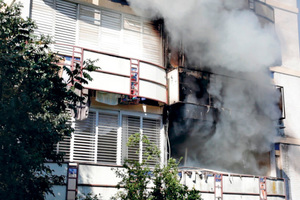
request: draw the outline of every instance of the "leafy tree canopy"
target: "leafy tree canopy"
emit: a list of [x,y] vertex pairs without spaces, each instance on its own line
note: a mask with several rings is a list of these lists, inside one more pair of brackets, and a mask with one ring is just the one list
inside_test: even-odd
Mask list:
[[195,189],[189,190],[187,186],[181,184],[178,175],[178,164],[175,159],[169,159],[167,164],[162,166],[158,164],[154,167],[149,166],[149,160],[156,160],[159,164],[160,156],[160,152],[157,146],[151,143],[148,138],[137,133],[137,134],[130,136],[128,146],[134,147],[138,147],[140,139],[145,147],[145,151],[143,155],[145,158],[141,163],[135,160],[125,160],[124,165],[123,164],[124,169],[119,169],[115,170],[117,177],[121,178],[121,180],[117,187],[124,189],[111,199],[113,200],[182,200],[201,200],[201,196],[199,191]]
[[[24,19],[20,17],[20,5],[7,6],[0,0],[0,113],[0,199],[32,199],[36,200],[40,199],[44,199],[46,193],[52,193],[51,186],[55,183],[63,183],[63,177],[53,175],[52,170],[45,164],[47,161],[62,162],[62,155],[54,153],[54,144],[62,140],[63,137],[69,135],[73,130],[68,122],[69,118],[68,110],[75,108],[77,104],[83,101],[83,97],[79,96],[71,89],[67,88],[68,82],[73,84],[73,88],[82,89],[82,84],[92,79],[87,73],[83,73],[86,77],[80,78],[81,71],[78,64],[73,72],[64,67],[70,77],[67,83],[58,75],[62,68],[56,64],[59,62],[59,57],[49,49],[50,39],[46,37],[34,37],[33,32],[35,28],[34,22],[29,19]],[[91,70],[95,69],[92,62],[85,62],[86,69]]]

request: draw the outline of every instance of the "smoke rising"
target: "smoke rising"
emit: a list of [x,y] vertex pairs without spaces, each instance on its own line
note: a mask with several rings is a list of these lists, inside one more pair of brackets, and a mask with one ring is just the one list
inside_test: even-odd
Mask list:
[[[200,67],[205,67],[215,74],[226,74],[231,76],[229,77],[218,75],[211,76],[208,92],[214,99],[214,107],[218,112],[217,120],[209,120],[205,123],[192,123],[181,124],[176,129],[189,127],[191,137],[183,143],[181,151],[185,151],[185,146],[193,147],[188,152],[188,164],[203,167],[237,172],[261,174],[267,171],[258,164],[266,161],[259,158],[270,150],[270,146],[276,133],[276,121],[279,117],[279,112],[276,106],[278,96],[272,86],[268,68],[280,60],[280,47],[272,24],[266,24],[262,25],[257,17],[248,7],[247,1],[237,0],[191,0],[187,1],[177,0],[129,0],[130,6],[140,14],[146,13],[151,17],[163,17],[165,26],[174,47],[182,41],[189,62]],[[191,95],[188,101],[195,103],[204,101]],[[211,135],[203,139],[203,135]]]

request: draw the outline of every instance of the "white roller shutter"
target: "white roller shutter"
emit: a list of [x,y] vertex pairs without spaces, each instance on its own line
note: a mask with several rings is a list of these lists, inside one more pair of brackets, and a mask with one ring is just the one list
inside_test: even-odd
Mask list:
[[140,147],[138,143],[136,146],[134,146],[128,147],[127,145],[128,139],[130,136],[141,132],[140,129],[140,117],[134,116],[123,115],[122,118],[122,156],[123,160],[122,160],[123,162],[125,158],[132,160],[140,161],[139,160],[139,149]]
[[37,26],[38,26],[37,30],[35,32],[36,34],[41,35],[41,34],[53,36],[54,26],[54,17],[55,13],[54,6],[54,0],[33,0],[32,3],[32,7],[31,18],[35,21]]
[[98,126],[97,124],[98,132],[98,143],[97,148],[98,146],[97,155],[97,162],[103,163],[116,163],[117,161],[117,138],[119,123],[119,118],[117,112],[116,114],[104,113],[99,113],[98,116]]
[[83,46],[87,48],[98,50],[99,50],[100,32],[101,17],[101,13],[100,10],[85,6],[80,5],[79,16],[79,35],[78,40],[79,46]]
[[64,155],[64,161],[70,161],[71,144],[71,137],[69,136],[65,136],[63,140],[62,141],[58,143],[58,151],[59,153],[63,153]]
[[[143,135],[147,136],[147,137],[151,144],[153,144],[157,146],[158,147],[160,147],[160,139],[161,121],[158,119],[143,118],[143,126],[142,131],[143,129]],[[154,158],[150,160],[149,159],[148,163],[150,166],[154,166],[158,162],[157,158]],[[143,157],[145,156],[144,153],[148,145],[144,144],[143,145]],[[146,159],[145,157],[144,159]]]
[[[136,146],[129,147],[127,146],[128,138],[132,135],[137,134],[135,133],[140,133],[143,135],[147,136],[150,142],[151,143],[155,145],[160,149],[160,138],[161,124],[161,120],[158,118],[149,118],[134,116],[126,115],[122,115],[122,154],[123,162],[125,158],[132,160],[140,161],[144,159],[146,159],[145,154],[144,154],[147,147],[147,145],[143,143],[141,145],[140,141]],[[153,158],[155,159],[151,159],[148,163],[150,166],[154,166],[158,162],[157,158]],[[142,147],[143,155],[141,155],[140,149],[142,145]]]
[[89,112],[89,117],[86,119],[81,121],[79,120],[75,122],[74,144],[73,156],[73,160],[75,161],[94,162],[95,158],[95,146],[96,126],[96,112]]
[[[44,34],[52,36],[55,42],[70,45],[76,44],[85,48],[106,52],[136,59],[144,60],[159,65],[163,65],[163,59],[162,40],[160,30],[156,30],[153,23],[136,16],[109,11],[107,10],[97,9],[62,0],[33,0],[31,15],[38,25],[37,34]],[[55,45],[55,49],[59,54],[71,56],[73,48],[71,47],[60,45]]]
[[123,20],[123,40],[121,49],[121,55],[133,58],[141,59],[142,52],[141,51],[142,43],[142,39],[141,35],[142,27],[141,19],[140,18],[128,15],[124,15]]
[[[76,32],[77,10],[77,4],[61,0],[56,0],[56,7],[55,24],[55,28],[54,39],[56,43],[61,43],[69,45],[75,45],[76,36]],[[58,51],[59,54],[64,55],[72,55],[73,48],[68,46],[56,45],[55,46],[55,51]]]
[[118,54],[120,53],[121,31],[121,14],[103,10],[101,14],[101,33],[100,50],[109,53]]
[[163,53],[162,52],[162,41],[160,32],[159,31],[161,30],[155,30],[153,22],[145,21],[143,23],[143,35],[142,42],[143,46],[142,47],[142,60],[144,60],[161,66],[163,65],[162,58]]
[[[161,150],[161,134],[162,126],[160,117],[152,115],[146,117],[139,114],[130,113],[126,112],[121,114],[117,111],[91,110],[87,119],[83,120],[77,120],[73,123],[75,131],[72,135],[72,138],[68,136],[58,143],[57,149],[59,153],[65,153],[64,160],[66,161],[83,162],[97,163],[118,164],[118,154],[123,162],[125,158],[132,160],[140,161],[147,158],[145,156],[146,145],[140,142],[135,146],[127,147],[128,137],[137,133],[147,136],[151,143],[155,145]],[[157,157],[149,161],[148,163],[151,167],[158,163]]]

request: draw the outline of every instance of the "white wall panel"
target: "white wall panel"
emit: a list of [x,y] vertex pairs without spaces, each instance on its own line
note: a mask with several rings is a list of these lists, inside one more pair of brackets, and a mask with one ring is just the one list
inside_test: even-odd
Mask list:
[[160,85],[147,81],[140,80],[139,87],[139,96],[140,96],[157,100],[164,102],[168,101],[167,100],[166,87]]
[[272,194],[276,194],[285,195],[285,188],[284,181],[274,180],[267,179],[266,185],[267,187],[267,193],[268,195]]
[[54,169],[55,174],[58,175],[62,175],[67,176],[68,165],[66,164],[62,164],[60,167],[58,164],[54,163],[49,163],[45,164],[48,165],[53,171]]
[[201,178],[197,173],[196,175],[194,171],[192,175],[190,178],[187,174],[183,173],[183,177],[181,179],[181,183],[187,185],[190,189],[193,188],[194,188],[201,191],[214,192],[214,176],[211,174],[201,175]]
[[283,197],[268,197],[267,200],[289,200]]
[[117,184],[121,179],[116,177],[115,173],[110,166],[97,166],[80,164],[79,167],[79,173],[78,180],[78,184],[93,184],[112,185],[117,185]]
[[205,193],[201,193],[201,198],[204,200],[215,200],[214,195],[214,194]]
[[[54,196],[50,194],[46,195],[46,200],[65,200],[66,196],[66,186],[64,185],[60,186],[56,185],[52,188],[55,195],[56,196]],[[63,176],[67,177],[68,164],[62,164],[61,166],[57,166],[59,165],[55,163],[47,163],[46,165],[50,166],[51,169],[54,170],[54,174],[57,175],[65,175]],[[66,179],[65,182],[66,184]]]
[[296,200],[300,199],[300,167],[299,163],[300,157],[300,146],[292,145],[281,145],[282,159],[284,178],[287,178],[289,181],[290,198],[292,200]]
[[81,194],[85,194],[92,193],[93,195],[93,196],[97,194],[99,198],[99,194],[101,197],[98,199],[105,200],[110,200],[112,196],[116,194],[118,191],[122,191],[122,189],[118,190],[116,188],[100,187],[95,187],[79,186],[78,189],[78,194],[83,195]]
[[97,53],[89,51],[84,51],[84,59],[98,60],[99,61],[95,62],[95,66],[97,66],[101,68],[98,70],[102,70],[108,72],[120,74],[130,76],[130,60],[128,59],[121,58]]
[[86,88],[97,90],[108,91],[114,93],[126,94],[130,94],[130,78],[114,75],[109,74],[100,72],[91,72],[90,74],[93,79],[94,80],[85,85]]
[[243,195],[223,195],[223,200],[260,200],[259,196]]
[[[230,192],[249,193],[259,193],[259,180],[258,178],[248,177],[244,177],[230,176],[232,177],[227,176],[223,176],[223,191],[226,192]],[[256,186],[258,187],[253,187]]]
[[178,69],[175,69],[167,73],[168,81],[168,88],[169,104],[173,104],[179,101],[179,76]]
[[51,194],[47,194],[45,197],[46,200],[65,200],[66,198],[66,186],[60,186],[56,185],[52,187],[53,191],[53,192],[55,196],[54,196]]
[[166,73],[165,69],[160,68],[154,65],[148,64],[149,63],[140,62],[140,78],[142,78],[150,80],[166,85]]

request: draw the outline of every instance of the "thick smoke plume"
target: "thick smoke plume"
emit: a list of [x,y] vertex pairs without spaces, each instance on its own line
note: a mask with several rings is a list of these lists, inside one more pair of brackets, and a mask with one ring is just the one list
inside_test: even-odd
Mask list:
[[[217,121],[209,121],[205,124],[193,124],[192,139],[186,141],[185,146],[194,147],[188,151],[188,163],[196,166],[247,173],[265,173],[266,171],[257,164],[262,161],[259,157],[269,151],[272,141],[276,133],[276,121],[280,115],[276,105],[278,97],[271,83],[268,67],[279,61],[280,55],[280,47],[272,24],[266,24],[262,25],[257,17],[248,7],[247,1],[239,0],[191,0],[187,1],[177,0],[129,0],[130,6],[140,13],[148,13],[152,18],[159,17],[164,19],[166,29],[171,38],[173,46],[183,43],[186,55],[190,63],[207,69],[216,74],[226,74],[232,77],[217,75],[211,77],[208,93],[214,97],[214,106],[218,111]],[[193,103],[202,102],[191,95],[188,99],[194,99]],[[202,139],[201,135],[205,134],[209,132],[210,137]],[[188,122],[181,127],[190,126]]]

